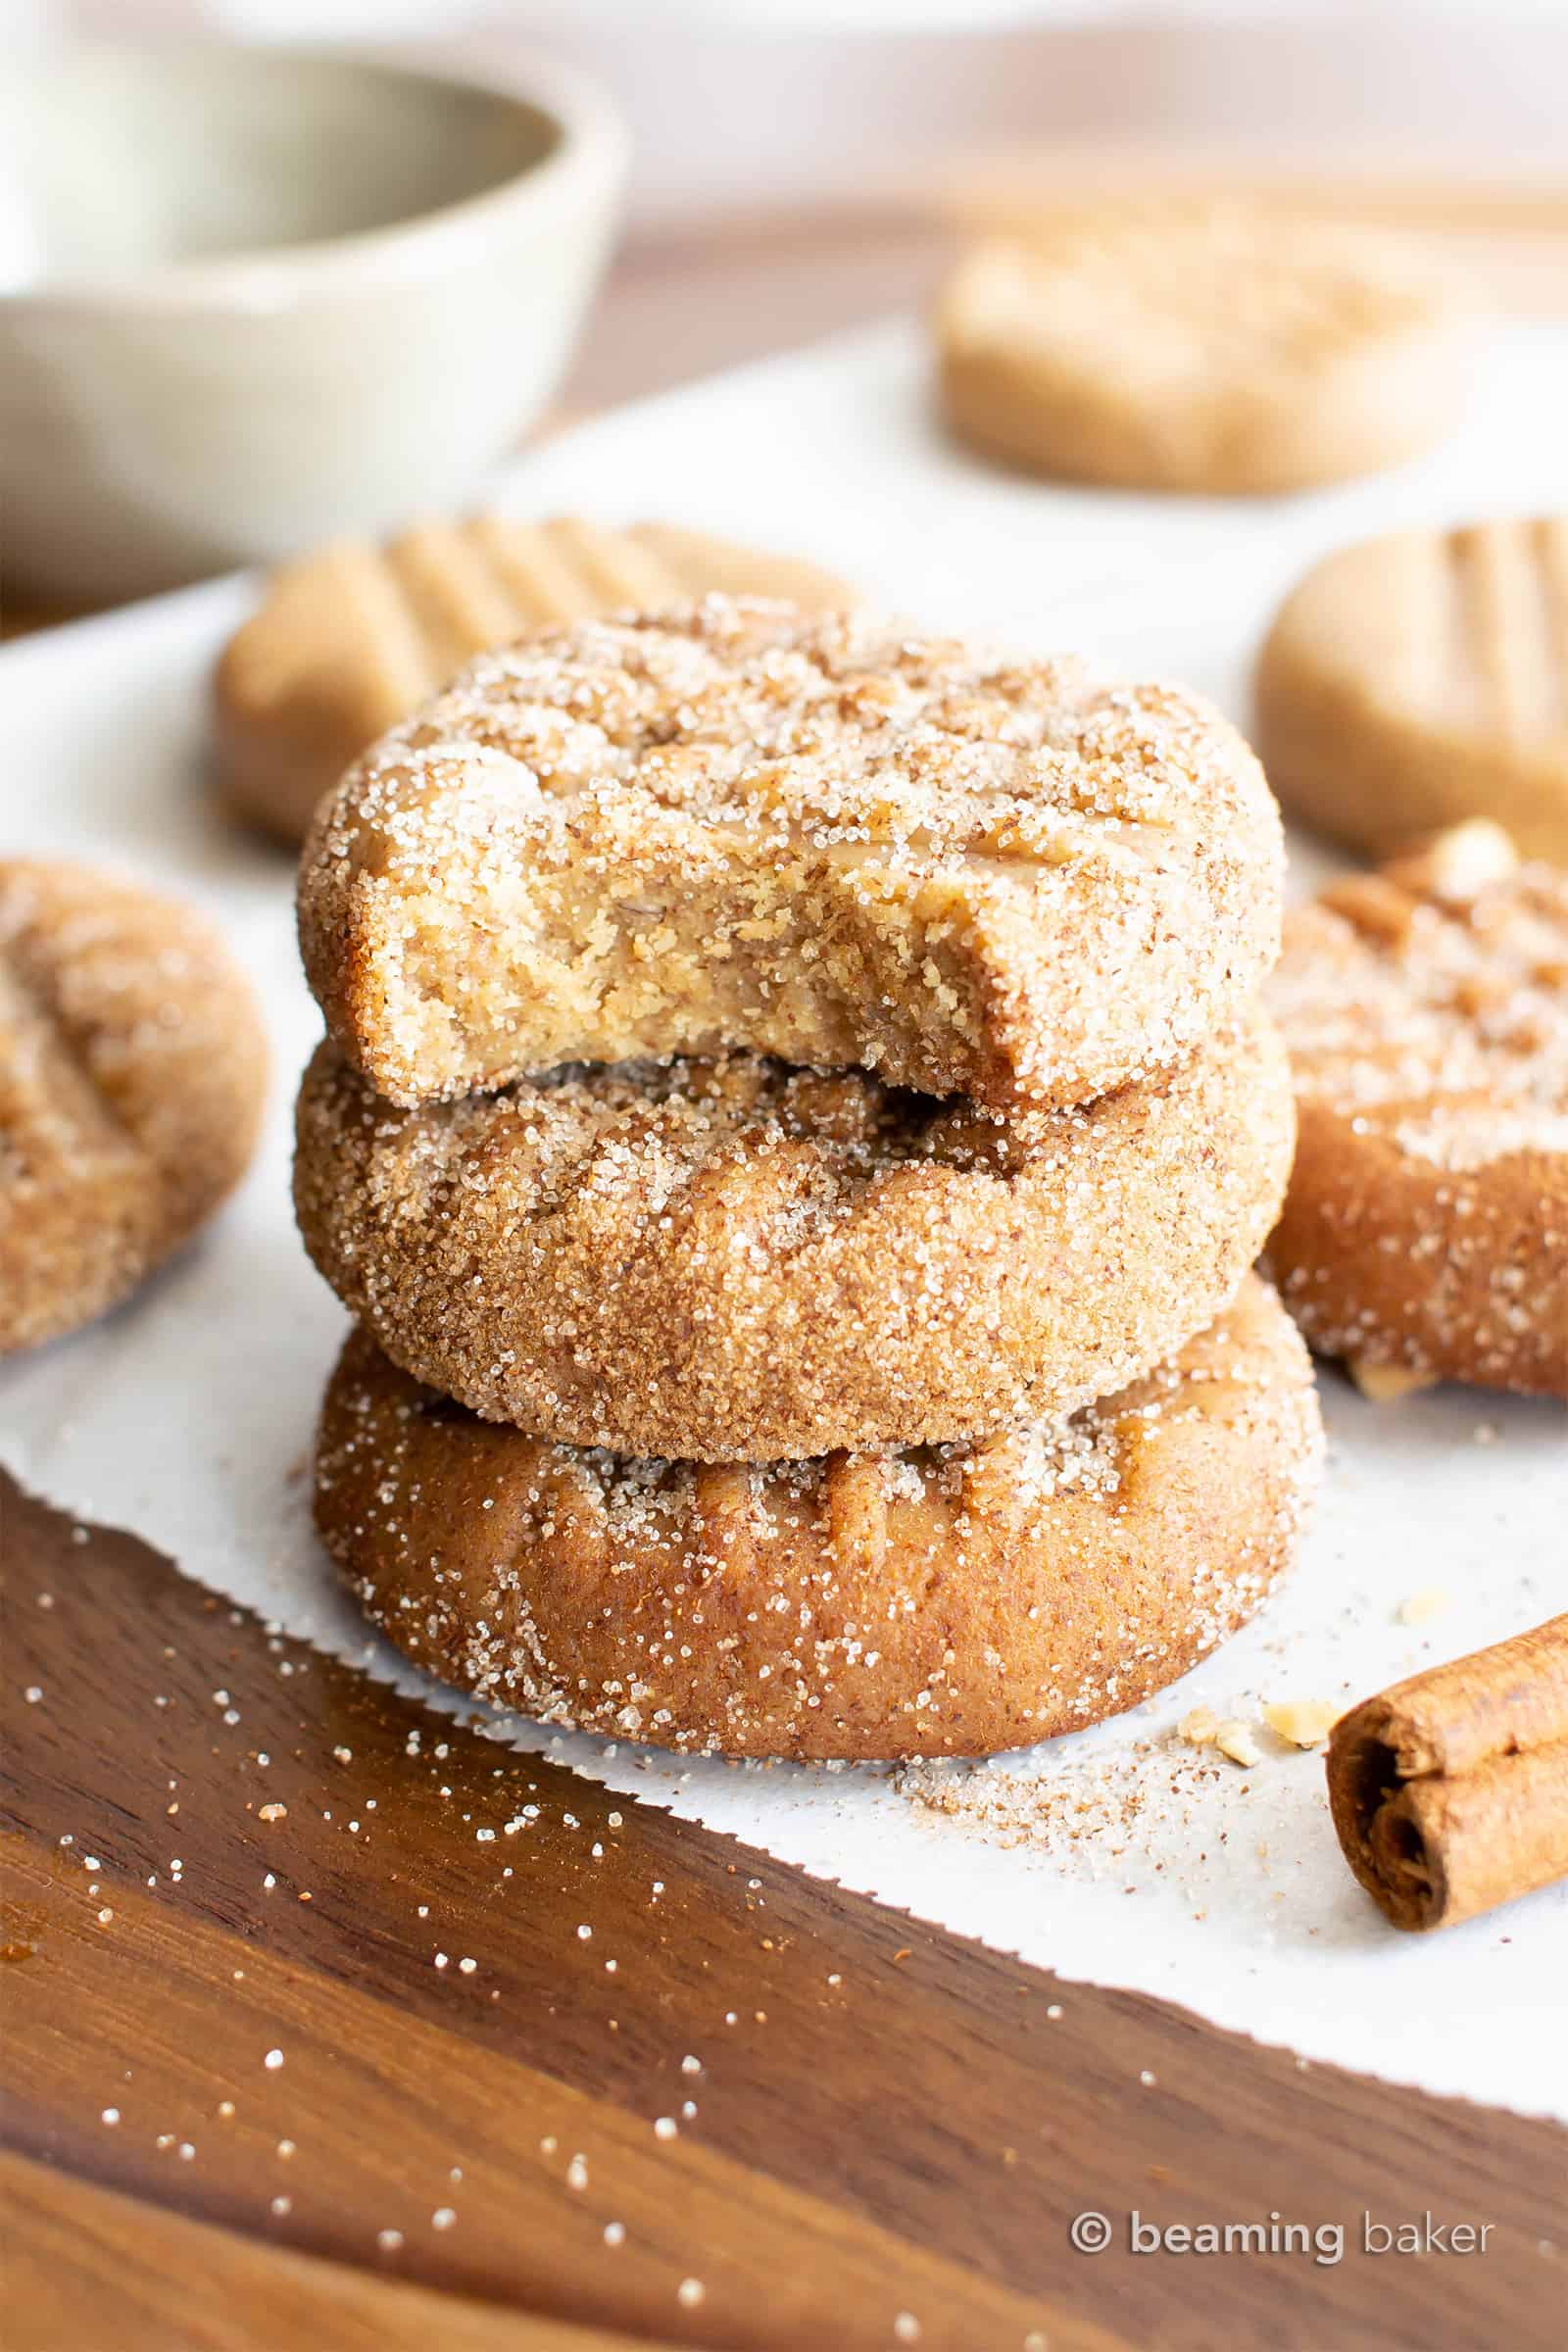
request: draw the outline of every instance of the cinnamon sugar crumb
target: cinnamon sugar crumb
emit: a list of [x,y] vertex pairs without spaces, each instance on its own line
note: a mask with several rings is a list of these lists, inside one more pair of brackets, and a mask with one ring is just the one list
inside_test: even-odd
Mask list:
[[1075,1876],[1100,1877],[1137,1854],[1163,1868],[1168,1860],[1189,1856],[1203,1843],[1203,1802],[1231,1776],[1212,1754],[1212,1739],[1195,1746],[1178,1736],[1174,1739],[1142,1739],[1111,1754],[1085,1759],[1070,1770],[1032,1772],[1019,1766],[932,1761],[907,1764],[892,1783],[900,1795],[922,1811],[954,1820],[997,1845],[1039,1853],[1068,1867]]

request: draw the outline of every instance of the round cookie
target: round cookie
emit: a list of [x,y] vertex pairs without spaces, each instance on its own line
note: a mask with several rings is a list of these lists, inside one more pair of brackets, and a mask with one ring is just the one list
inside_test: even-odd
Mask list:
[[1524,854],[1568,864],[1568,514],[1401,533],[1342,549],[1315,566],[1286,600],[1262,648],[1255,678],[1256,739],[1271,782],[1286,806],[1315,827],[1381,858],[1414,837],[1480,815],[1501,823]]
[[850,1446],[941,1442],[1087,1402],[1146,1371],[1219,1311],[1260,1250],[1282,1198],[1294,1137],[1289,1074],[1277,1035],[1251,1007],[1175,1072],[1074,1110],[991,1115],[971,1103],[893,1092],[860,1071],[813,1074],[751,1056],[556,1071],[492,1096],[406,1111],[381,1102],[328,1043],[308,1067],[299,1102],[294,1199],[301,1230],[318,1268],[397,1363],[484,1415],[564,1443],[705,1460],[796,1458]]
[[1517,864],[1506,835],[1479,819],[1378,874],[1349,877],[1288,918],[1286,954],[1267,995],[1291,1052],[1300,1128],[1296,1164],[1267,1260],[1306,1337],[1319,1351],[1348,1358],[1368,1393],[1384,1396],[1434,1378],[1568,1397],[1568,869]]
[[1277,493],[1326,483],[1399,464],[1454,424],[1469,385],[1474,332],[1425,257],[1393,238],[1339,222],[1258,209],[1177,206],[1065,212],[1020,239],[984,242],[959,261],[941,295],[935,320],[942,407],[954,434],[985,455],[1030,470],[1091,483],[1203,493]]
[[370,1617],[416,1664],[483,1697],[551,1722],[694,1752],[854,1759],[982,1754],[1036,1742],[1127,1708],[1179,1676],[1252,1613],[1292,1555],[1318,1468],[1322,1440],[1308,1357],[1272,1293],[1251,1276],[1219,1321],[1140,1385],[1064,1420],[942,1448],[750,1466],[624,1459],[562,1446],[481,1421],[395,1369],[363,1331],[351,1335],[327,1391],[316,1454],[316,1519],[326,1545]]
[[531,524],[490,512],[455,521],[418,524],[386,543],[342,542],[311,553],[270,575],[261,606],[227,642],[215,672],[213,713],[219,788],[235,811],[284,842],[301,842],[318,803],[369,743],[418,706],[474,655],[533,627],[605,612],[669,608],[712,591],[790,598],[808,610],[838,610],[856,603],[853,589],[810,563],[754,550],[664,522],[618,529],[570,516]]
[[384,1098],[403,1104],[462,1097],[557,1064],[744,1048],[807,1066],[868,1066],[892,1083],[986,1101],[1075,1102],[1175,1062],[1252,993],[1277,953],[1283,859],[1278,814],[1251,751],[1216,712],[1173,688],[1090,686],[1075,663],[989,661],[956,642],[907,637],[861,615],[810,618],[792,607],[712,598],[688,612],[544,632],[472,667],[359,763],[318,814],[301,865],[300,927],[306,968],[333,1038]]
[[126,883],[64,862],[0,859],[0,1355],[72,1331],[122,1300],[213,1212],[245,1171],[255,1144],[265,1093],[266,1048],[260,1015],[249,987],[214,931],[189,908]]

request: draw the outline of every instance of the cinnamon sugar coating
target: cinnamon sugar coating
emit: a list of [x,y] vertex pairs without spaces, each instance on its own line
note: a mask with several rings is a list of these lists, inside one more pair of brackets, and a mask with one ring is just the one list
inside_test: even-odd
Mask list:
[[483,1414],[571,1444],[704,1460],[807,1456],[841,1446],[947,1441],[1083,1403],[1142,1374],[1219,1311],[1261,1247],[1281,1199],[1294,1138],[1289,1074],[1273,1028],[1251,1007],[1175,1071],[1071,1111],[996,1112],[888,1089],[862,1072],[809,1073],[752,1056],[561,1070],[458,1103],[403,1111],[377,1099],[329,1043],[318,1050],[300,1092],[295,1186],[299,1223],[316,1265],[397,1363]]
[[129,884],[64,862],[0,859],[0,1355],[71,1332],[121,1301],[211,1214],[243,1174],[254,1147],[265,1092],[266,1041],[251,990],[214,931],[189,908]]
[[1497,828],[1476,822],[1373,875],[1349,877],[1288,918],[1286,954],[1267,997],[1291,1051],[1301,1132],[1286,1206],[1268,1250],[1285,1298],[1314,1348],[1369,1365],[1568,1397],[1568,869],[1518,862]]
[[871,619],[715,597],[682,612],[543,631],[475,664],[361,760],[318,813],[301,864],[300,926],[306,968],[333,1038],[382,1096],[404,1105],[492,1089],[554,1064],[747,1048],[806,1066],[865,1066],[892,1083],[992,1102],[1077,1102],[1176,1062],[1250,997],[1277,953],[1283,859],[1278,815],[1255,759],[1219,713],[1172,687],[1093,687],[1071,662],[988,661],[957,642],[902,637]]
[[1035,1742],[1124,1709],[1174,1679],[1251,1614],[1291,1557],[1316,1476],[1322,1440],[1307,1354],[1271,1293],[1251,1276],[1217,1323],[1138,1386],[1061,1421],[1017,1427],[976,1444],[760,1465],[628,1459],[557,1446],[480,1420],[396,1370],[362,1330],[351,1336],[327,1391],[316,1455],[316,1517],[324,1542],[370,1618],[418,1665],[483,1697],[554,1723],[694,1752],[861,1759],[980,1754]]

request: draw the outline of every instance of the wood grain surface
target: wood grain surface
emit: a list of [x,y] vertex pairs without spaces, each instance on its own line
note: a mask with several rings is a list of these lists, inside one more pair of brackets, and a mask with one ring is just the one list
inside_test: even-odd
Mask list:
[[626,2352],[638,2339],[470,2302],[203,2225],[15,2154],[0,2150],[0,2254],[9,2301],[4,2340],[8,2352],[89,2352],[109,2343],[122,2352],[280,2352],[280,2347],[304,2342],[341,2352]]
[[[0,1985],[14,2346],[33,2348],[407,2344],[585,2346],[623,2339],[691,2345],[1100,2352],[1165,2347],[1556,2346],[1568,2135],[1549,2125],[1393,2088],[1261,2048],[1145,1997],[1063,1984],[511,1748],[262,1626],[133,1539],[57,1514],[0,1475],[6,1757]],[[1163,2221],[1345,2223],[1349,2242],[1336,2265],[1298,2252],[1206,2261],[1127,2251],[1131,2209]],[[1492,2224],[1486,2256],[1371,2260],[1358,2243],[1361,2214]],[[1110,2218],[1112,2246],[1097,2259],[1072,2252],[1067,2224],[1085,2209]]]

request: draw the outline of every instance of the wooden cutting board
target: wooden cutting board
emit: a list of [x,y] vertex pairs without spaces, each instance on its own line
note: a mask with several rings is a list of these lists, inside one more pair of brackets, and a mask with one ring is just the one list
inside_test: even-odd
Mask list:
[[[7,1783],[0,1827],[8,2352],[171,2352],[171,2347],[593,2347],[623,2343],[984,2352],[1508,2345],[1513,2352],[1559,2343],[1568,2134],[1552,2126],[1379,2084],[1220,2033],[1168,2004],[1057,1981],[506,1746],[259,1624],[133,1538],[58,1514],[0,1473]],[[1128,2251],[1130,2211],[1165,2222],[1346,2224],[1344,2261],[1287,2253],[1207,2260]],[[1486,2257],[1369,2258],[1359,2250],[1362,2216],[1492,2224]],[[1097,2258],[1071,2250],[1068,2224],[1084,2211],[1108,2217],[1112,2244]]]

